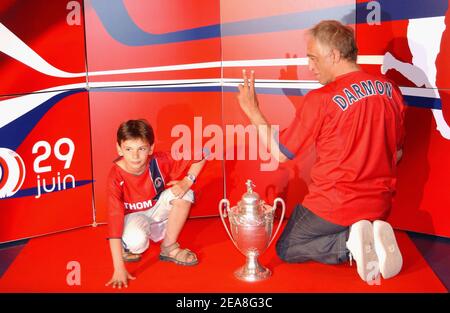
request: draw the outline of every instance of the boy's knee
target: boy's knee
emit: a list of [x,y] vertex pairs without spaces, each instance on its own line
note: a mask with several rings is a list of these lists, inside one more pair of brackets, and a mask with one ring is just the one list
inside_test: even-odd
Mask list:
[[183,197],[179,198],[177,198],[171,201],[171,204],[176,206],[178,204],[189,207],[194,203],[194,193],[190,188],[184,195]]
[[181,199],[182,199],[191,203],[194,203],[195,196],[193,190],[191,189],[189,189],[184,195]]
[[194,193],[192,189],[190,189],[180,198],[177,197],[173,194],[171,189],[167,189],[161,194],[160,199],[163,203],[164,202],[172,204],[177,200],[183,200],[192,203],[194,203]]
[[126,232],[125,232],[122,238],[123,242],[124,242],[126,247],[130,252],[135,253],[141,253],[145,251],[148,247],[149,245],[149,239],[147,235],[144,231],[140,230],[130,230]]

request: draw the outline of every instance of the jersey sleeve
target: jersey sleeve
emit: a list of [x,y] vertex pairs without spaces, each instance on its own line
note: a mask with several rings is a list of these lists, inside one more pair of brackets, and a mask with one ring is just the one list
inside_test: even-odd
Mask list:
[[313,91],[304,97],[296,112],[295,118],[287,128],[281,132],[279,140],[279,149],[284,155],[290,159],[293,159],[301,150],[306,148],[313,144],[317,136],[321,126],[323,118],[323,112],[324,103],[323,97]]
[[108,239],[115,238],[121,238],[122,236],[124,224],[124,215],[123,194],[122,189],[120,185],[120,177],[114,168],[112,168],[108,176],[107,183],[107,207],[108,235]]

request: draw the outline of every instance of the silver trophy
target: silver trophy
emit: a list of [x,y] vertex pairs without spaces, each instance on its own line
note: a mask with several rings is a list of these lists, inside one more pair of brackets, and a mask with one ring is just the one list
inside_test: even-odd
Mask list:
[[[258,256],[264,252],[269,247],[279,230],[285,214],[285,202],[280,198],[276,198],[273,206],[267,205],[259,196],[253,189],[254,186],[251,180],[246,181],[247,191],[242,197],[237,206],[230,208],[230,202],[226,199],[222,199],[219,204],[219,210],[222,221],[227,232],[230,238],[238,250],[247,257],[246,264],[238,269],[234,273],[235,277],[241,280],[252,282],[266,279],[271,276],[271,271],[258,263]],[[276,230],[272,237],[274,214],[277,207],[277,203],[281,203],[282,207],[282,213]],[[225,219],[228,216],[231,232],[227,226]]]

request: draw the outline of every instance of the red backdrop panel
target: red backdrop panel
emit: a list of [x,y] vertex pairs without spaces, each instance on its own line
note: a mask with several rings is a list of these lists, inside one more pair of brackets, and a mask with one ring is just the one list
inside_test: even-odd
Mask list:
[[[206,0],[196,1],[194,9],[191,2],[181,1],[163,1],[159,0],[143,1],[115,1],[109,2],[94,0],[85,0],[86,22],[86,34],[89,77],[89,82],[120,82],[130,85],[130,81],[136,81],[170,79],[176,80],[183,79],[203,79],[220,77],[220,25],[219,0]],[[216,62],[203,68],[192,66],[187,69],[179,66],[188,64],[201,63]],[[161,66],[176,66],[168,69]]]
[[50,88],[63,89],[72,88],[71,84],[85,84],[86,80],[85,60],[84,27],[82,8],[82,1],[56,1],[37,0],[33,1],[3,1],[0,5],[0,33],[2,40],[0,47],[0,69],[2,76],[0,87],[0,95],[34,92]]
[[24,169],[23,173],[24,180],[18,179],[17,190],[10,190],[6,197],[0,199],[2,218],[0,222],[0,242],[15,240],[91,224],[93,219],[92,208],[92,185],[88,98],[87,92],[77,90],[47,94],[37,94],[12,98],[0,102],[0,106],[11,104],[6,101],[14,101],[11,111],[37,101],[33,96],[46,96],[48,100],[36,103],[36,107],[0,128],[0,146],[3,150],[0,159],[2,166],[0,181],[3,197],[8,190],[8,180],[13,178],[11,170],[15,165],[5,153],[5,149],[15,151],[23,161]]
[[[225,133],[234,135],[226,135],[225,156],[226,194],[232,206],[236,205],[246,190],[245,180],[251,179],[256,186],[254,189],[266,203],[273,204],[275,197],[281,197],[286,203],[288,216],[296,204],[300,203],[307,192],[307,183],[309,183],[309,171],[311,164],[311,155],[302,154],[294,160],[279,164],[268,157],[267,152],[261,152],[261,148],[266,151],[265,147],[251,135],[251,131],[242,136],[243,132],[236,130],[236,126],[249,127],[248,119],[241,111],[235,97],[237,90],[230,89],[224,93],[224,126],[231,129]],[[262,111],[272,125],[278,127],[279,131],[283,131],[289,125],[293,118],[300,101],[300,97],[292,96],[264,94],[268,89],[259,89],[259,100]]]
[[[259,1],[253,0],[244,2],[235,0],[230,1],[221,1],[220,12],[221,16],[222,52],[224,71],[224,78],[242,78],[241,71],[243,67],[253,67],[257,72],[257,78],[275,80],[311,80],[315,78],[307,68],[305,35],[307,30],[322,19],[333,19],[344,20],[348,23],[354,24],[355,16],[355,0],[299,1],[289,1],[275,2],[268,0]],[[294,63],[298,66],[292,67],[290,72],[284,72],[285,66],[276,63],[285,61]],[[249,61],[244,65],[239,65],[239,61]],[[264,60],[258,63],[253,60]],[[293,58],[298,60],[287,60]]]
[[[445,89],[437,88],[449,88],[448,56],[445,52],[450,49],[446,24],[449,18],[448,1],[423,2],[411,0],[407,11],[400,3],[389,3],[381,6],[383,18],[379,24],[370,25],[366,23],[359,23],[356,28],[360,55],[376,57],[379,61],[372,65],[362,64],[363,68],[374,73],[384,72],[401,87],[408,107],[406,113],[406,137],[403,159],[399,165],[398,176],[398,189],[389,220],[397,228],[450,237],[450,214],[448,210],[450,206],[450,195],[447,181],[450,174],[450,165],[443,161],[450,152],[450,119],[447,112],[449,105]],[[358,15],[362,19],[365,13],[365,2],[359,1],[361,11]]]
[[[296,109],[300,104],[300,98],[310,90],[319,86],[313,81],[314,77],[307,67],[308,61],[306,55],[306,31],[315,24],[325,17],[348,21],[353,25],[355,18],[355,2],[343,0],[339,1],[291,1],[274,3],[273,1],[250,1],[245,3],[233,1],[221,1],[222,45],[225,86],[223,100],[223,118],[225,127],[248,126],[249,122],[239,107],[236,98],[237,91],[236,84],[229,79],[242,79],[242,69],[255,70],[257,92],[260,105],[269,122],[278,127],[280,132],[287,128],[294,118]],[[255,189],[266,202],[272,204],[276,197],[280,197],[286,201],[288,216],[296,204],[300,203],[307,192],[307,183],[309,183],[309,172],[314,156],[305,153],[293,160],[276,166],[268,171],[261,169],[271,163],[264,154],[257,153],[256,159],[250,160],[252,151],[260,146],[247,135],[244,142],[237,144],[237,136],[232,140],[226,140],[226,155],[230,154],[233,158],[225,157],[226,195],[234,206],[245,191],[245,181],[250,178],[256,185]],[[239,159],[239,153],[243,153],[244,159]]]
[[[116,132],[119,124],[129,119],[146,118],[155,130],[155,149],[161,151],[170,151],[173,143],[183,137],[179,135],[172,135],[172,128],[184,125],[191,130],[191,149],[195,152],[196,145],[201,148],[209,139],[202,136],[203,130],[209,125],[221,126],[221,101],[220,87],[214,87],[202,92],[202,87],[188,88],[168,88],[164,90],[141,87],[131,91],[127,89],[117,89],[113,91],[90,91],[92,129],[93,159],[95,187],[95,203],[97,220],[103,223],[106,219],[106,179],[113,160],[117,157],[116,146]],[[223,196],[223,184],[222,163],[221,159],[208,161],[193,188],[196,194],[196,205],[192,208],[190,216],[218,215],[217,204]],[[200,141],[194,143],[194,137]]]
[[[202,132],[209,126],[222,126],[223,159],[210,160],[196,185],[198,204],[191,212],[191,216],[216,215],[218,201],[225,196],[235,205],[245,189],[244,183],[247,178],[253,179],[262,198],[271,204],[277,195],[286,200],[289,212],[305,195],[311,156],[306,155],[278,167],[277,171],[262,171],[261,166],[268,163],[259,157],[255,160],[249,160],[250,147],[248,141],[240,144],[226,137],[226,126],[249,125],[236,102],[236,79],[241,79],[242,68],[255,69],[260,102],[265,115],[282,131],[291,121],[303,95],[317,86],[307,68],[304,31],[322,19],[338,19],[356,27],[361,66],[371,72],[380,73],[381,69],[402,88],[407,104],[405,153],[399,168],[398,190],[390,218],[394,227],[450,237],[449,215],[450,199],[446,181],[450,174],[450,166],[444,161],[450,149],[450,104],[449,59],[450,41],[448,0],[423,1],[409,0],[406,6],[400,1],[380,0],[380,23],[368,24],[368,15],[376,11],[367,7],[368,1],[340,0],[326,1],[196,0],[194,8],[189,1],[98,1],[11,1],[0,3],[0,32],[4,40],[0,46],[0,68],[3,74],[0,89],[0,157],[0,191],[9,197],[0,199],[0,205],[7,218],[1,220],[0,241],[7,241],[92,223],[91,170],[95,180],[95,204],[98,222],[105,221],[104,184],[111,162],[116,157],[114,137],[118,123],[130,118],[146,118],[155,126],[158,148],[168,150],[175,141],[170,132],[177,125],[187,125],[193,134],[201,137],[201,147],[212,138]],[[43,194],[37,199],[38,183],[63,180],[73,174],[78,187]],[[17,94],[41,91],[49,88],[72,90],[60,93],[35,93],[19,98]],[[69,138],[74,144],[75,150],[69,167],[64,169],[71,147],[69,141],[60,138]],[[76,88],[86,86],[86,63],[89,70],[90,94]],[[33,148],[39,140],[47,142],[50,149],[40,146],[34,154]],[[99,89],[94,87],[121,87],[134,85],[135,89]],[[175,85],[188,82],[210,84],[185,87]],[[23,159],[24,165],[14,158],[9,150],[14,151]],[[35,173],[36,168],[51,166],[51,170]],[[171,84],[164,90],[153,89],[160,84]],[[238,151],[244,151],[245,160],[237,160]],[[93,159],[90,154],[90,130],[92,134]],[[13,187],[7,177],[13,177],[18,183]],[[61,154],[55,156],[55,144]],[[89,121],[88,97],[91,105]]]

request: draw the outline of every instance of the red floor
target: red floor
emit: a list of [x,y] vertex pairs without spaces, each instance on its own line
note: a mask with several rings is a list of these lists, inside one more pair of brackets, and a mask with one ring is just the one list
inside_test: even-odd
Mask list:
[[[367,285],[357,275],[355,263],[352,268],[348,263],[335,266],[311,262],[303,264],[290,264],[282,262],[275,254],[274,244],[260,258],[260,262],[273,270],[273,276],[266,281],[255,283],[247,283],[236,280],[233,275],[233,271],[244,263],[245,259],[236,249],[228,238],[219,218],[189,219],[180,238],[181,245],[197,252],[201,263],[194,267],[184,267],[169,263],[158,261],[159,245],[153,243],[141,262],[128,265],[129,271],[138,278],[131,282],[126,292],[213,292],[249,292],[291,293],[302,292],[387,292],[421,292],[448,292],[445,287],[433,272],[407,235],[402,232],[397,232],[397,238],[404,257],[404,266],[401,273],[394,278],[387,280],[381,279],[380,285]],[[0,292],[115,292],[112,288],[104,286],[112,275],[112,267],[106,233],[106,225],[95,228],[85,228],[33,239],[24,248],[0,280]],[[70,261],[78,261],[81,268],[81,286],[67,286],[66,277],[70,270],[65,268]]]

